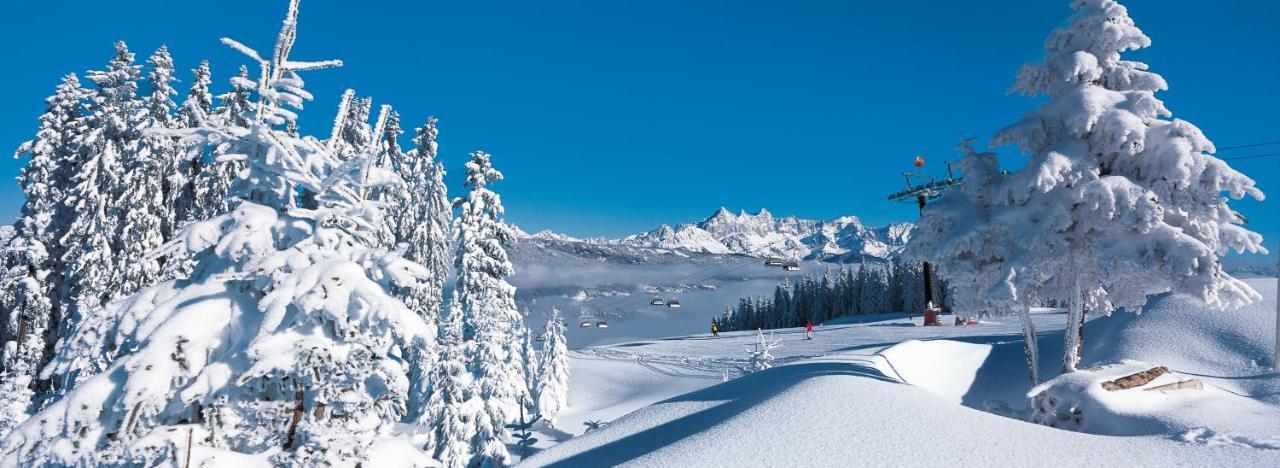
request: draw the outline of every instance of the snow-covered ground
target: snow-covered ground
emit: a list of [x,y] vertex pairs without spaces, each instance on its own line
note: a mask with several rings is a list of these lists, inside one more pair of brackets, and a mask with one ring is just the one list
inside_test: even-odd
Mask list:
[[[833,466],[870,465],[1097,466],[1103,464],[1197,466],[1280,466],[1280,376],[1269,369],[1275,308],[1275,279],[1249,280],[1268,299],[1237,311],[1209,313],[1182,297],[1157,297],[1142,316],[1120,314],[1088,323],[1084,366],[1137,361],[1170,367],[1176,374],[1203,379],[1207,389],[1171,393],[1147,392],[1156,404],[1129,404],[1127,414],[1112,414],[1091,434],[1055,429],[1018,420],[1030,412],[1023,346],[1016,319],[995,319],[971,326],[921,327],[901,316],[887,315],[818,326],[813,340],[803,340],[803,330],[776,330],[774,337],[782,340],[773,369],[747,374],[747,348],[757,340],[754,332],[702,334],[583,348],[573,352],[569,410],[541,435],[540,452],[526,461],[529,466]],[[1056,375],[1066,315],[1062,311],[1038,310],[1032,317],[1041,333],[1042,375]],[[584,436],[587,421],[607,423]]]

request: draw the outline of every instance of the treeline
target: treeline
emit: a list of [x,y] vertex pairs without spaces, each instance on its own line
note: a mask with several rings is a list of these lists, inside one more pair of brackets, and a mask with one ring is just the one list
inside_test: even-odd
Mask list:
[[[808,322],[818,324],[837,317],[898,311],[919,312],[927,308],[922,264],[896,260],[884,266],[861,264],[856,268],[842,267],[834,272],[827,270],[821,276],[805,275],[797,283],[785,280],[775,288],[772,297],[741,298],[736,305],[727,308],[722,316],[716,320],[719,327],[725,331],[798,327]],[[948,303],[947,285],[935,278],[933,297],[936,306],[946,307]]]

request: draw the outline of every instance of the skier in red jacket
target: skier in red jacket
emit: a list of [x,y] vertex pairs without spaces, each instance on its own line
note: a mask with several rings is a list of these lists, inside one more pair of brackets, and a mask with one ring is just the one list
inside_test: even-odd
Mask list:
[[806,340],[810,340],[812,339],[813,327],[812,323],[808,321],[806,321],[805,330],[806,328],[805,338]]

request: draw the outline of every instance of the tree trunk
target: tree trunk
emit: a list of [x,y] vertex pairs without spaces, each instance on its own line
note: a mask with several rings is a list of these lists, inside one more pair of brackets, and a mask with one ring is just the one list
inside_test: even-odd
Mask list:
[[296,430],[304,411],[304,396],[302,388],[295,389],[295,407],[293,411],[291,421],[287,432],[287,436],[284,449],[291,448],[294,444]]
[[[1082,357],[1084,334],[1084,326],[1087,315],[1082,289],[1080,285],[1080,276],[1078,272],[1073,280],[1072,300],[1068,305],[1067,322],[1065,326],[1063,353],[1060,372],[1064,374],[1076,371]],[[1076,258],[1073,252],[1072,259]]]
[[1018,314],[1020,316],[1024,338],[1024,350],[1026,355],[1028,367],[1028,373],[1032,388],[1040,383],[1038,367],[1039,363],[1038,354],[1038,346],[1035,328],[1029,313],[1029,308],[1023,306],[1019,306]]

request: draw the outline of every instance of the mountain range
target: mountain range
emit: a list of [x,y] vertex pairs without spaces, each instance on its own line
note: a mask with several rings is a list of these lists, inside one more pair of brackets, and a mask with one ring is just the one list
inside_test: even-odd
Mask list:
[[808,220],[790,216],[778,218],[763,208],[754,214],[743,211],[734,213],[723,207],[702,221],[672,226],[664,224],[654,230],[617,239],[579,239],[548,231],[522,237],[550,241],[620,246],[641,249],[652,249],[723,255],[730,254],[839,263],[853,263],[888,260],[906,245],[913,227],[911,223],[894,223],[879,227],[868,227],[856,216],[844,216],[829,220]]

